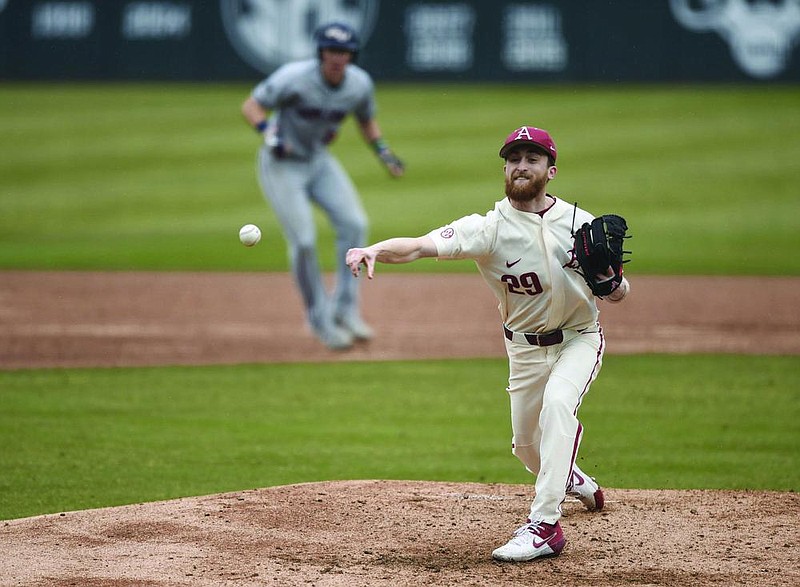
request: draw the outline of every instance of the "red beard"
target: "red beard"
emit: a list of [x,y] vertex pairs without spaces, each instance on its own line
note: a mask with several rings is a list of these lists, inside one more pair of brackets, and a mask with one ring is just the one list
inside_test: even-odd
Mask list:
[[521,202],[530,202],[539,194],[544,193],[547,182],[547,177],[533,178],[529,181],[523,184],[518,184],[506,177],[505,182],[505,194],[511,200]]

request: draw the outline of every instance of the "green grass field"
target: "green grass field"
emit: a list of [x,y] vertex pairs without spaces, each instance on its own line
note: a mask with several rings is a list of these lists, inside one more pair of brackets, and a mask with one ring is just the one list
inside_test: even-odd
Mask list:
[[[0,519],[308,481],[340,479],[405,479],[524,483],[532,481],[510,451],[505,360],[370,363],[254,365],[189,368],[89,369],[0,372]],[[799,489],[800,477],[797,444],[800,414],[795,383],[800,376],[800,365],[793,357],[747,357],[610,356],[580,411],[585,433],[580,457],[583,468],[609,487],[676,488]]]
[[[523,483],[530,480],[510,452],[505,360],[305,365],[251,365],[193,368],[0,370],[0,519],[314,480],[384,478]],[[487,211],[501,195],[501,162],[496,153],[507,132],[524,122],[551,129],[559,146],[559,174],[550,191],[597,213],[616,212],[627,217],[633,234],[631,274],[800,275],[800,256],[785,254],[800,244],[800,166],[800,88],[791,86],[581,87],[390,85],[379,87],[380,120],[387,138],[408,164],[408,177],[391,181],[348,123],[334,148],[358,186],[372,222],[371,241],[397,235],[417,235],[467,213]],[[285,247],[275,219],[258,190],[253,168],[257,137],[241,121],[238,107],[251,88],[246,85],[2,85],[0,94],[0,269],[284,271]],[[798,489],[798,379],[800,368],[796,357],[678,356],[611,356],[580,412],[586,429],[581,456],[588,470],[610,487]],[[475,271],[470,263],[422,263],[384,268],[391,271]],[[257,222],[266,233],[262,245],[246,250],[236,239],[239,225]],[[321,221],[320,245],[325,268],[333,267],[332,233]]]
[[[800,141],[800,88],[792,86],[590,87],[391,85],[378,88],[379,118],[388,140],[409,165],[406,178],[391,181],[348,121],[334,148],[355,180],[372,221],[372,241],[400,234],[416,236],[467,213],[487,211],[502,194],[501,162],[496,152],[508,132],[523,123],[537,124],[552,131],[560,150],[559,174],[550,191],[595,213],[617,212],[629,218],[636,271],[643,273],[800,275],[800,256],[781,254],[797,245]],[[238,108],[251,89],[249,85],[5,85],[0,95],[0,268],[283,270],[287,267],[284,244],[274,216],[259,192],[254,171],[257,136],[243,124]],[[237,243],[237,227],[252,221],[267,233],[263,246],[248,251]],[[333,266],[332,233],[323,222],[320,235],[325,267]],[[442,270],[441,264],[422,262],[413,267],[389,268],[394,271]],[[470,271],[471,264],[448,264],[448,271]]]

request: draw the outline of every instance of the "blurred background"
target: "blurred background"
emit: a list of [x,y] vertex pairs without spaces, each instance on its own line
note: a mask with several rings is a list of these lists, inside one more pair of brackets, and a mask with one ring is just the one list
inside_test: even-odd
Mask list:
[[[781,253],[797,245],[800,139],[800,0],[521,1],[321,0],[0,0],[0,268],[286,270],[287,262],[279,226],[259,191],[253,166],[259,138],[244,124],[238,109],[253,87],[282,63],[314,55],[311,33],[322,21],[343,20],[360,31],[363,47],[357,60],[376,80],[380,123],[390,144],[409,167],[405,179],[390,182],[348,120],[333,148],[357,184],[371,221],[370,241],[400,234],[418,235],[467,213],[487,211],[502,194],[498,146],[510,130],[526,123],[548,128],[559,146],[559,176],[551,191],[597,214],[615,211],[626,215],[636,239],[636,271],[644,273],[800,275],[800,258]],[[240,225],[253,222],[263,227],[265,246],[245,251],[235,238]],[[387,271],[471,271],[471,264],[419,264]],[[319,240],[325,269],[333,267],[331,231],[322,221]]]
[[220,81],[249,79],[270,72],[285,61],[313,55],[312,32],[321,23],[334,20],[347,22],[360,31],[364,48],[359,60],[379,80],[429,81],[590,82],[650,81],[667,82],[706,81],[745,82],[758,80],[799,81],[800,75],[795,51],[800,30],[800,7],[795,0],[661,0],[648,2],[630,0],[573,2],[502,0],[493,1],[347,0],[169,0],[0,0],[0,76],[6,79],[53,80],[83,79]]

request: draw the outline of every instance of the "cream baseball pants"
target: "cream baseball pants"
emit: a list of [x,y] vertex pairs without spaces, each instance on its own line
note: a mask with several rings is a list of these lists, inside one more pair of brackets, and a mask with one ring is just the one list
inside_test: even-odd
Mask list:
[[535,497],[531,505],[530,520],[554,524],[561,516],[561,505],[565,499],[582,434],[582,427],[577,417],[577,413],[583,399],[600,370],[605,345],[601,329],[595,332],[564,331],[564,342],[544,347],[505,340],[509,361],[509,382],[507,390],[510,400],[513,439],[512,451],[535,477]]

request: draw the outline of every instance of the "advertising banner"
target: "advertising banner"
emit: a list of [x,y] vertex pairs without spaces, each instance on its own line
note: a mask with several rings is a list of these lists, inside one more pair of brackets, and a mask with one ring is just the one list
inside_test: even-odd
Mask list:
[[379,80],[427,81],[576,82],[767,82],[800,80],[800,0],[588,0],[584,2],[503,0],[487,1],[351,0],[0,0],[0,79],[61,80],[70,79],[234,81],[267,74],[285,62],[314,55],[313,30],[323,22],[344,21],[361,33],[360,62]]

